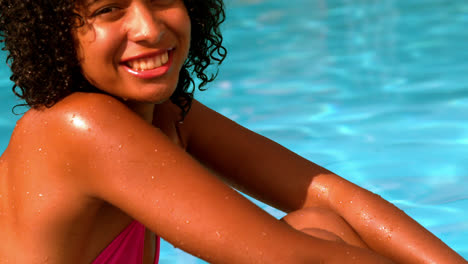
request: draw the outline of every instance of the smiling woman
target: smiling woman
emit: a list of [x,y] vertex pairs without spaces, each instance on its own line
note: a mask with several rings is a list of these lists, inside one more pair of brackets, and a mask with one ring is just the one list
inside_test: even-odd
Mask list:
[[[85,20],[85,24],[74,33],[78,48],[77,56],[86,79],[101,90],[127,100],[153,103],[160,103],[168,99],[174,92],[177,86],[180,71],[188,55],[191,29],[188,13],[182,1],[167,0],[163,1],[96,1],[86,5],[86,9],[78,12]],[[165,64],[160,64],[164,58]]]
[[[30,106],[34,107],[43,106],[51,106],[60,99],[76,91],[102,93],[101,89],[96,89],[82,74],[81,68],[73,35],[92,28],[92,17],[88,6],[92,4],[109,5],[109,8],[100,10],[97,14],[112,11],[118,11],[112,5],[128,5],[129,1],[106,1],[102,0],[94,1],[51,1],[46,6],[33,0],[19,1],[2,0],[2,14],[1,18],[4,23],[1,33],[5,41],[5,48],[9,53],[8,59],[13,73],[11,79],[15,84],[13,91]],[[226,51],[222,45],[222,37],[218,26],[224,21],[224,11],[222,1],[218,0],[202,1],[198,0],[185,0],[184,3],[190,18],[191,26],[190,52],[180,72],[176,91],[171,95],[171,100],[183,110],[184,115],[189,108],[193,93],[191,72],[201,80],[200,89],[215,78],[205,70],[214,63],[221,63],[226,55]],[[154,4],[167,4],[175,1],[149,1]],[[84,13],[84,17],[77,13],[77,7]],[[16,23],[7,23],[10,19],[16,20]],[[38,84],[42,85],[40,89],[36,88]]]
[[[271,141],[240,126],[192,99],[193,94],[191,72],[205,84],[216,77],[205,73],[208,65],[222,61],[226,54],[218,27],[224,19],[222,0],[132,0],[64,1],[0,0],[0,32],[8,54],[17,93],[31,107],[18,122],[7,148],[0,159],[0,237],[7,242],[0,245],[0,263],[158,263],[159,236],[177,247],[211,263],[431,263],[463,263],[463,259],[429,232],[390,203]],[[234,187],[289,214],[280,221],[260,209],[231,188]],[[258,158],[273,166],[259,166]]]

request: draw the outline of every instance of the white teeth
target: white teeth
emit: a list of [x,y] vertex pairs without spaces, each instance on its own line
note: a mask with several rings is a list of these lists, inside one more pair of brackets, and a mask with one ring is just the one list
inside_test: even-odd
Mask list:
[[142,71],[154,69],[160,67],[168,62],[169,58],[167,50],[165,53],[157,55],[157,56],[147,58],[137,59],[130,61],[127,62],[127,65],[131,68],[138,71]]
[[168,52],[165,52],[161,58],[162,64],[166,64],[167,63],[169,59],[168,54]]

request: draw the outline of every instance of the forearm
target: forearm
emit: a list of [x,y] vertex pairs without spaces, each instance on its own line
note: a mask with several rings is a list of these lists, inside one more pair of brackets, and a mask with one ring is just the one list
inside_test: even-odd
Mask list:
[[315,193],[319,190],[323,191],[327,206],[343,217],[355,230],[367,244],[371,248],[377,252],[394,260],[400,263],[467,263],[464,259],[431,233],[395,206],[379,196],[361,188],[349,182],[334,175],[323,175],[316,178],[311,186]]

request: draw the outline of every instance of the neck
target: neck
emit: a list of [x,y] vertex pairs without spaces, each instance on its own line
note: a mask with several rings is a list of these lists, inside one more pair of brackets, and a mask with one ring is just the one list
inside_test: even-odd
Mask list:
[[152,124],[153,118],[153,114],[155,105],[152,103],[137,102],[131,101],[125,101],[124,103],[133,111],[139,115],[141,117],[147,122],[151,124]]

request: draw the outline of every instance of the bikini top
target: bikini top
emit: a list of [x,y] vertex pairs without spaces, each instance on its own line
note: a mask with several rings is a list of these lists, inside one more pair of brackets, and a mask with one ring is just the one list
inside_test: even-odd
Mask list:
[[[92,263],[93,264],[142,264],[144,251],[145,227],[140,223],[136,221],[133,221],[108,245]],[[158,236],[156,239],[156,250],[154,263],[158,264],[160,247],[160,240]]]

